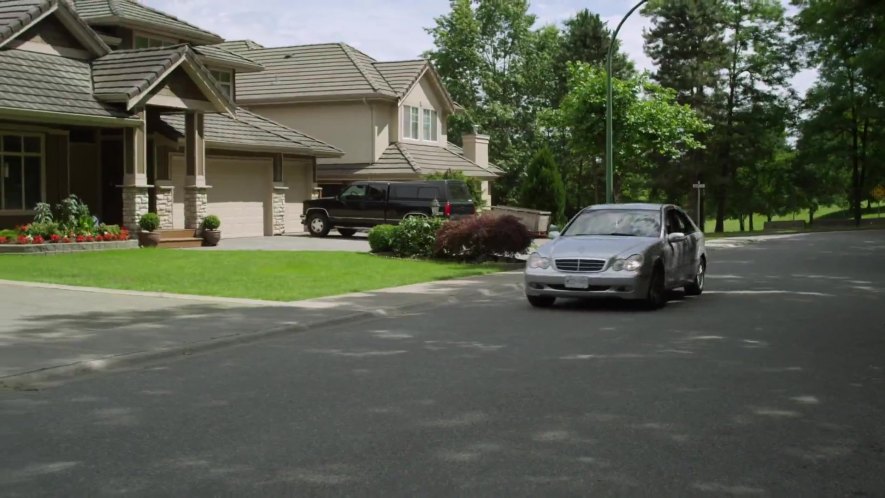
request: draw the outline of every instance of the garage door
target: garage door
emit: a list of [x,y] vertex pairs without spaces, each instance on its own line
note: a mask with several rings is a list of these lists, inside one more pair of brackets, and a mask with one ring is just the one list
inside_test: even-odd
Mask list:
[[313,161],[309,159],[285,159],[283,164],[284,168],[284,182],[288,190],[286,190],[286,233],[293,233],[303,232],[304,228],[300,221],[300,217],[303,211],[303,202],[310,198],[313,185]]
[[271,186],[272,160],[268,158],[230,158],[210,156],[207,159],[207,184],[212,187],[208,192],[208,213],[217,215],[221,220],[221,229],[224,237],[265,236],[265,204],[268,200]]

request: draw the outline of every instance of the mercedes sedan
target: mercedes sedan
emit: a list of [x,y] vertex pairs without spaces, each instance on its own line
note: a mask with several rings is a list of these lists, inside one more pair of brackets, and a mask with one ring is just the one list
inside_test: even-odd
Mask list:
[[525,294],[530,304],[537,307],[550,307],[558,297],[577,298],[612,297],[645,301],[650,308],[659,308],[666,304],[668,290],[683,287],[687,295],[701,295],[707,263],[703,234],[682,209],[673,205],[647,204],[610,204],[587,207],[580,212],[560,232],[550,231],[551,240],[529,256],[525,269]]

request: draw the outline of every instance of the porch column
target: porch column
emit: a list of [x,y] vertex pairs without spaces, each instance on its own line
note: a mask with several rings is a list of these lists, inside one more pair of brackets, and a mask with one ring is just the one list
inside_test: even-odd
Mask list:
[[156,208],[157,214],[160,220],[160,229],[173,229],[173,223],[174,187],[170,176],[169,165],[169,147],[165,146],[157,147],[156,166],[155,194]]
[[206,186],[204,117],[202,113],[189,111],[185,114],[185,135],[186,183],[184,196],[185,208],[185,228],[192,229],[198,229],[202,221],[207,214],[207,190],[212,187]]
[[271,235],[281,235],[285,233],[285,221],[286,201],[285,196],[288,188],[285,184],[283,173],[283,158],[282,154],[275,154],[273,158],[273,171],[271,201],[271,212],[272,218]]
[[149,201],[149,186],[147,182],[147,141],[145,115],[143,111],[136,116],[142,121],[138,127],[124,129],[124,172],[122,190],[123,212],[123,225],[134,232],[137,230],[139,218],[148,211]]

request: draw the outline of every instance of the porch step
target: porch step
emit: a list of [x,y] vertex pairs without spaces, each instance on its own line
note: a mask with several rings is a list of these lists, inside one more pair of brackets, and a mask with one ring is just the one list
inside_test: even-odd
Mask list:
[[168,237],[164,236],[160,241],[158,247],[165,248],[180,248],[201,247],[203,241],[201,238],[189,237]]
[[162,239],[181,238],[193,238],[195,235],[195,229],[162,229],[158,231]]

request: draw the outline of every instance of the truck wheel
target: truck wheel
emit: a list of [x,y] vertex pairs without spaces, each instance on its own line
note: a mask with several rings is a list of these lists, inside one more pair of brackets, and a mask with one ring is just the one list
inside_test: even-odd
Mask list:
[[331,228],[327,217],[322,213],[316,212],[309,215],[307,224],[310,235],[316,237],[325,237],[329,232]]
[[339,228],[337,230],[340,234],[342,236],[347,238],[351,237],[355,234],[357,230],[353,229]]

